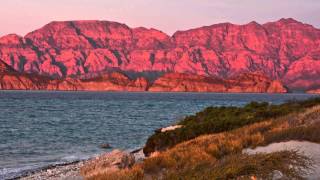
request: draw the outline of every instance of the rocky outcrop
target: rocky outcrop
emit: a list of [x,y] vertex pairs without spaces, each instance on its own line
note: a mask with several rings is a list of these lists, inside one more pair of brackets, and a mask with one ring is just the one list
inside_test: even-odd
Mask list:
[[0,61],[0,89],[5,90],[49,90],[72,91],[141,91],[164,92],[247,92],[266,93],[264,92],[273,93],[286,93],[287,89],[279,81],[271,80],[258,73],[248,73],[235,77],[237,78],[223,79],[196,75],[177,73],[169,73],[159,78],[151,85],[145,78],[141,77],[133,80],[121,73],[117,72],[104,73],[93,77],[70,78],[60,79],[55,79],[43,76],[32,74],[19,73],[9,66]]
[[[229,23],[218,24],[174,33],[171,37],[160,31],[154,29],[138,28],[132,28],[120,23],[105,21],[78,21],[52,22],[39,29],[32,32],[23,37],[16,35],[8,35],[0,38],[0,58],[18,72],[33,73],[48,76],[52,78],[66,78],[81,75],[89,75],[117,69],[123,72],[129,71],[138,72],[169,72],[189,74],[225,79],[249,72],[261,72],[272,79],[279,79],[290,88],[296,90],[307,90],[320,84],[320,30],[314,27],[289,18],[264,24],[253,22],[243,25],[237,25]],[[135,83],[143,85],[144,80]]]
[[31,75],[21,74],[17,72],[12,68],[6,64],[0,61],[0,89],[11,90],[39,90],[40,84],[34,82]]
[[107,73],[97,77],[93,78],[86,79],[74,80],[77,88],[77,90],[88,91],[146,91],[147,85],[147,80],[143,78],[141,78],[134,80],[129,79],[128,77],[121,73],[114,72],[112,73]]
[[229,87],[227,91],[228,92],[233,92],[262,93],[264,92],[269,93],[287,93],[288,89],[278,80],[272,80],[268,78],[264,75],[260,73],[244,73],[226,80],[225,84]]
[[0,61],[0,90],[47,90],[72,91],[145,91],[147,88],[147,80],[143,78],[139,78],[135,80],[128,79],[128,77],[121,73],[114,72],[110,73],[106,73],[93,78],[86,78],[74,79],[70,78],[62,79],[53,79],[48,77],[32,74],[19,73],[9,66],[4,63]]
[[261,93],[265,92],[272,93],[286,93],[287,90],[280,82],[275,80],[271,80],[262,75],[258,73],[248,73],[240,75],[240,76],[228,79],[223,79],[203,76],[197,75],[183,74],[175,73],[171,73],[157,79],[149,89],[149,91],[156,92],[226,92],[235,93],[240,92]]
[[320,94],[320,89],[315,89],[307,91],[307,93],[312,94]]

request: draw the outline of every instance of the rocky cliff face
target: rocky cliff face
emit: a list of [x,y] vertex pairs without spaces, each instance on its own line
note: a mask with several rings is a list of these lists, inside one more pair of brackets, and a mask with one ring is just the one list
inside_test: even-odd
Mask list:
[[175,92],[223,92],[236,93],[240,92],[255,93],[261,93],[265,92],[272,93],[286,93],[287,89],[278,81],[273,81],[258,73],[251,73],[241,74],[240,76],[228,79],[222,79],[218,78],[208,77],[197,75],[183,74],[175,73],[171,73],[163,76],[156,80],[153,84],[149,89],[149,91],[156,92],[166,91]]
[[318,89],[314,89],[307,91],[307,93],[314,94],[320,94],[320,88]]
[[12,68],[6,64],[0,61],[0,89],[13,90],[11,89],[20,90],[37,90],[39,89],[37,84],[33,82],[31,78],[27,75],[24,75],[17,72]]
[[254,22],[244,25],[237,25],[226,23],[203,27],[185,31],[178,31],[171,37],[160,31],[154,29],[138,28],[132,28],[120,23],[104,21],[81,21],[53,22],[22,37],[17,35],[8,35],[0,38],[0,58],[18,72],[34,73],[57,78],[65,78],[104,72],[114,69],[123,71],[144,72],[170,72],[222,78],[229,78],[240,74],[259,71],[272,79],[279,79],[292,89],[305,90],[320,84],[320,30],[312,26],[290,19],[282,19],[276,22],[261,24]]
[[73,91],[141,91],[164,92],[255,92],[260,93],[264,92],[275,93],[284,93],[288,90],[278,81],[273,81],[258,73],[243,74],[238,77],[225,80],[224,79],[208,77],[197,75],[174,73],[169,73],[159,78],[152,84],[142,77],[133,80],[121,73],[117,72],[107,73],[88,78],[80,78],[76,79],[72,78],[59,79],[55,79],[43,76],[32,74],[19,73],[5,63],[0,61],[0,90],[50,90]]
[[0,61],[0,89],[3,90],[49,90],[72,91],[146,91],[148,83],[146,79],[142,78],[139,78],[135,80],[131,80],[126,76],[120,73],[115,72],[111,73],[107,73],[100,76],[94,78],[82,79],[74,79],[70,78],[62,79],[53,79],[48,77],[32,74],[28,74],[20,73],[11,68],[11,67]]

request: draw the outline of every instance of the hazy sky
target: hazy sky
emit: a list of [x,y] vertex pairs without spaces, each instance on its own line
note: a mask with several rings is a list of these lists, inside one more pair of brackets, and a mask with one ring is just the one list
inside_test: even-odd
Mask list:
[[21,35],[41,27],[53,20],[110,20],[124,23],[132,27],[142,26],[155,28],[170,34],[177,30],[183,30],[195,27],[223,22],[229,22],[243,24],[254,20],[261,23],[277,20],[283,17],[291,17],[320,28],[320,0],[49,0],[0,0],[0,35],[11,33],[16,33]]

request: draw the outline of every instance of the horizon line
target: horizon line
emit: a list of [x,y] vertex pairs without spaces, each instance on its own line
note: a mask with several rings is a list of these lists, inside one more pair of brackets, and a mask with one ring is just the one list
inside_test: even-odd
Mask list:
[[263,23],[260,23],[254,20],[251,21],[246,23],[233,23],[229,21],[214,23],[212,24],[199,26],[195,27],[191,27],[188,29],[176,30],[171,34],[164,31],[163,30],[152,27],[138,26],[131,26],[124,22],[115,21],[113,20],[100,19],[72,20],[56,20],[50,21],[42,26],[31,31],[26,33],[23,35],[16,33],[10,33],[2,35],[0,33],[0,38],[11,35],[16,35],[23,38],[30,33],[31,33],[40,29],[44,28],[44,27],[53,23],[73,22],[105,22],[116,23],[124,25],[131,29],[144,28],[151,30],[153,29],[154,30],[159,31],[165,34],[170,37],[173,37],[176,33],[180,32],[184,32],[197,29],[202,28],[208,27],[216,25],[228,24],[238,26],[244,26],[248,25],[252,23],[255,23],[261,26],[262,26],[269,23],[274,23],[278,22],[282,20],[291,21],[311,26],[316,29],[320,30],[320,28],[312,24],[306,23],[303,22],[291,17],[282,17],[282,18],[271,21],[267,21]]

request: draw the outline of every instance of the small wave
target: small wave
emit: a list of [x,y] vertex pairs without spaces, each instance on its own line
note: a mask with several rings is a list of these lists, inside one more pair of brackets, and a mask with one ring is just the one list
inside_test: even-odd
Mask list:
[[73,155],[69,155],[71,156],[66,156],[62,158],[61,159],[62,162],[72,162],[82,160],[84,160],[83,156],[82,158],[77,157],[79,156]]
[[100,154],[93,154],[89,155],[85,154],[76,154],[74,155],[69,155],[62,157],[60,161],[59,160],[58,164],[68,163],[72,163],[73,162],[86,160],[99,155]]
[[0,171],[0,178],[1,180],[4,179],[11,179],[16,178],[23,175],[24,174],[31,171],[38,169],[40,167],[30,166],[24,166],[26,167],[14,168],[1,168]]

